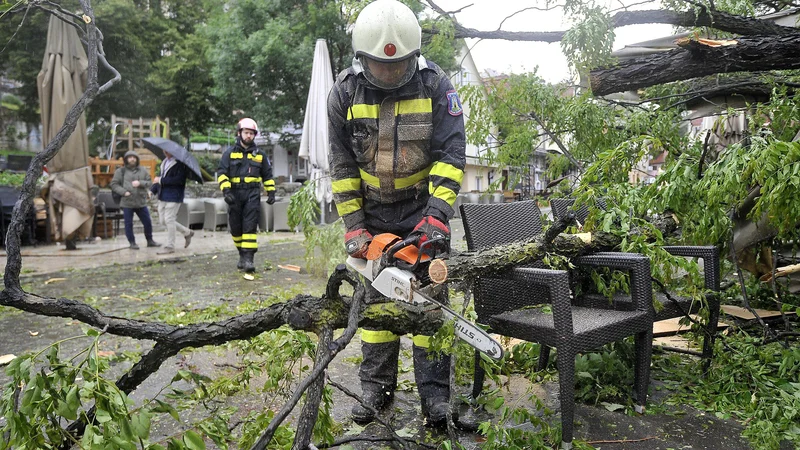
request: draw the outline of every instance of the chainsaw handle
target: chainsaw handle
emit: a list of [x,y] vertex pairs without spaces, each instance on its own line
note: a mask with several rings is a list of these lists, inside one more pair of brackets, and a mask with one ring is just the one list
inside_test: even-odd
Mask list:
[[[411,246],[416,246],[419,240],[419,236],[411,236],[392,245],[386,253],[387,261],[390,264],[396,264],[395,253],[401,250],[406,247]],[[419,257],[413,266],[416,267],[419,262]]]

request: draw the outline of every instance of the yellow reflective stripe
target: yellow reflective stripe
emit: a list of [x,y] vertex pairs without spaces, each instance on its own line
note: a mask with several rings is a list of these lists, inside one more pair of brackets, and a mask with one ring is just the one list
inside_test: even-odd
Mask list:
[[431,168],[430,166],[415,174],[408,177],[396,179],[394,183],[396,189],[400,189],[416,185],[418,183],[428,177]]
[[254,157],[252,153],[248,153],[247,156],[248,159],[257,162],[262,162],[263,160],[263,155],[259,154],[256,154]]
[[220,182],[219,186],[221,190],[228,189],[226,188],[231,188],[231,183],[228,181],[222,181],[224,182]]
[[403,100],[396,103],[395,108],[395,115],[418,113],[432,113],[432,103],[430,97],[425,99]]
[[269,192],[272,191],[276,191],[276,188],[273,186],[265,186],[265,191]]
[[362,169],[359,169],[360,175],[362,180],[367,184],[371,186],[376,188],[380,188],[380,182],[379,178],[368,173]]
[[275,181],[273,179],[269,179],[265,181],[264,180],[264,185],[267,186],[275,186]]
[[241,248],[250,249],[256,249],[259,247],[258,246],[257,242],[245,241],[241,243]]
[[[245,177],[244,179],[244,183],[250,183],[257,182],[261,183],[262,179],[261,177]],[[243,180],[239,177],[233,177],[231,181],[234,183],[241,183],[242,181]]]
[[[432,113],[432,102],[430,98],[425,99],[402,100],[395,103],[395,115],[419,113]],[[357,104],[348,109],[347,120],[360,119],[377,119],[379,116],[380,105]]]
[[242,240],[257,240],[257,234],[251,233],[246,233],[241,236]]
[[338,215],[343,216],[355,212],[361,209],[363,204],[363,198],[356,198],[340,203],[336,204]]
[[458,195],[452,190],[448,188],[443,186],[439,186],[434,189],[433,183],[429,183],[429,191],[433,197],[440,199],[446,202],[451,206],[453,206]]
[[242,236],[232,236],[233,241],[236,242],[240,242],[242,240]]
[[348,178],[346,179],[336,180],[332,182],[332,191],[334,194],[357,190],[361,188],[361,178]]
[[379,113],[380,105],[357,104],[348,109],[347,120],[359,119],[366,118],[371,118],[376,119],[379,117]]
[[430,173],[431,176],[438,176],[452,180],[461,185],[463,180],[464,174],[463,170],[457,168],[453,165],[441,162],[434,163]]
[[399,337],[390,331],[379,331],[362,329],[362,333],[361,336],[362,342],[375,344],[382,343],[386,343],[395,341],[399,339]]
[[420,335],[413,335],[412,338],[413,344],[418,347],[425,348],[429,348],[430,344],[430,336]]
[[218,177],[218,182],[223,182],[221,181],[229,180],[229,177],[225,174],[220,174]]
[[242,159],[244,156],[245,155],[241,152],[233,152],[230,154],[230,158],[233,159]]

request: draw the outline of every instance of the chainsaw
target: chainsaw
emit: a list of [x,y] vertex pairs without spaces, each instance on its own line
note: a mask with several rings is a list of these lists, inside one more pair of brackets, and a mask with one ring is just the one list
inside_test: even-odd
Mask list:
[[428,240],[418,247],[419,238],[415,236],[404,240],[392,233],[383,233],[374,237],[368,248],[366,259],[347,257],[346,264],[371,282],[371,286],[383,295],[402,304],[417,308],[425,308],[432,305],[441,309],[448,320],[454,320],[456,336],[471,346],[492,358],[498,360],[503,357],[503,350],[499,343],[485,331],[446,305],[435,299],[428,293],[434,287],[424,274],[428,271],[424,269],[433,259],[431,255],[433,246],[438,244],[439,239]]

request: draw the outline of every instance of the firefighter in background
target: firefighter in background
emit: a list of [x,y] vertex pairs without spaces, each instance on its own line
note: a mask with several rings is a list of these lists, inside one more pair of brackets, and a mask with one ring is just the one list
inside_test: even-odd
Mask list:
[[228,227],[240,256],[237,269],[243,269],[248,273],[255,272],[254,255],[258,248],[257,241],[257,230],[262,189],[266,190],[268,197],[267,204],[273,204],[275,200],[275,183],[273,178],[271,165],[266,154],[255,145],[254,140],[258,133],[258,127],[254,119],[244,118],[237,123],[236,132],[236,143],[227,149],[221,158],[218,170],[218,183],[228,207]]
[[[440,67],[421,56],[421,29],[414,13],[406,6],[394,0],[377,0],[364,8],[357,18],[351,37],[355,56],[351,67],[339,74],[328,100],[332,189],[338,212],[346,225],[345,244],[348,255],[363,259],[373,235],[388,232],[405,238],[416,234],[421,242],[438,237],[445,238],[441,251],[448,252],[450,232],[447,221],[454,215],[453,205],[463,180],[465,161],[465,136],[462,109],[458,96],[447,76]],[[399,337],[389,331],[363,329],[362,334],[363,361],[359,371],[363,400],[378,411],[390,402],[397,384]],[[427,352],[429,336],[414,336],[413,357],[416,381],[424,414],[430,424],[440,426],[446,423],[449,393],[449,356],[433,356]],[[363,423],[374,420],[374,413],[359,404],[352,411],[354,420]],[[366,302],[389,301],[370,287]]]

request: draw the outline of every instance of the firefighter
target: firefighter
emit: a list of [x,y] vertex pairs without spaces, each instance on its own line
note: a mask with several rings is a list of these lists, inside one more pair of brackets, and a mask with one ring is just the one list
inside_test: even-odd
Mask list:
[[228,207],[228,227],[240,256],[237,268],[248,273],[255,272],[254,255],[257,250],[257,229],[259,217],[262,185],[268,196],[267,203],[272,205],[275,200],[275,183],[273,178],[271,165],[266,154],[255,145],[254,140],[258,133],[258,126],[253,119],[243,118],[236,125],[236,143],[225,151],[220,161],[218,172],[218,183]]
[[[351,66],[339,74],[328,100],[332,188],[337,209],[346,226],[345,245],[349,255],[363,259],[373,235],[388,232],[404,237],[415,235],[422,241],[436,237],[446,238],[439,251],[448,252],[450,232],[448,221],[454,214],[453,205],[462,183],[465,164],[465,136],[461,102],[448,77],[441,68],[421,55],[421,29],[414,13],[406,6],[396,0],[377,0],[364,8],[357,18],[352,34],[352,43],[355,56]],[[363,361],[359,370],[363,400],[378,411],[390,402],[397,384],[399,337],[389,331],[362,329]],[[446,423],[449,394],[449,356],[436,356],[427,352],[429,336],[414,336],[413,357],[416,380],[424,414],[429,424],[440,426]],[[374,413],[359,404],[352,411],[354,420],[364,424],[374,419]],[[388,301],[373,289],[369,289],[367,302]]]

